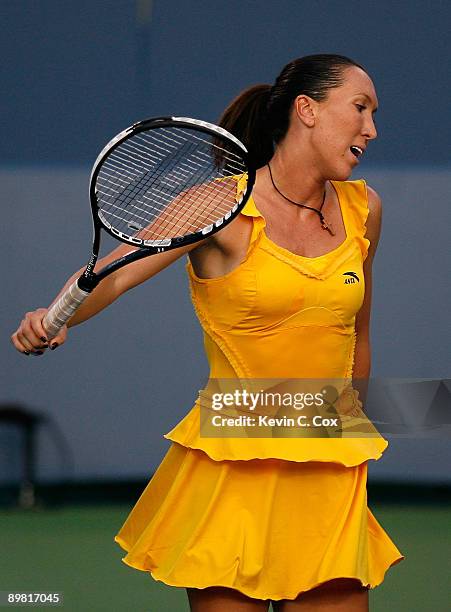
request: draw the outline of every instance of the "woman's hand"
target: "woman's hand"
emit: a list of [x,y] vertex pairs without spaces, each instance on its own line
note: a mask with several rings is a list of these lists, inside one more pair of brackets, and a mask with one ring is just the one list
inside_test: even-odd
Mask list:
[[11,336],[11,342],[18,351],[26,355],[34,354],[35,355],[42,355],[48,347],[53,350],[65,342],[67,334],[67,328],[65,325],[54,338],[49,343],[46,332],[43,326],[43,318],[47,312],[47,308],[39,308],[34,311],[26,313],[17,330]]

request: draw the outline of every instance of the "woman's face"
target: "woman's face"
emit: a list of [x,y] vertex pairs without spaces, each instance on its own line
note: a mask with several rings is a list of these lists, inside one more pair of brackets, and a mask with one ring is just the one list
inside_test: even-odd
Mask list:
[[373,116],[377,108],[378,103],[374,86],[368,75],[361,69],[353,66],[344,70],[344,81],[342,85],[330,90],[327,99],[320,103],[316,103],[314,112],[315,120],[311,134],[311,143],[316,161],[325,177],[334,180],[346,180],[351,174],[354,167],[359,163],[359,159],[364,153],[370,140],[376,138],[377,134]]

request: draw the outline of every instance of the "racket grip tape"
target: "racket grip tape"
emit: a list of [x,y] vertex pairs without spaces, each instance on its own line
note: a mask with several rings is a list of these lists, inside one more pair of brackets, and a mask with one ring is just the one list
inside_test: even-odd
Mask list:
[[72,316],[78,308],[91,293],[80,289],[77,279],[60,297],[47,312],[43,320],[43,324],[47,334],[48,340],[53,339]]

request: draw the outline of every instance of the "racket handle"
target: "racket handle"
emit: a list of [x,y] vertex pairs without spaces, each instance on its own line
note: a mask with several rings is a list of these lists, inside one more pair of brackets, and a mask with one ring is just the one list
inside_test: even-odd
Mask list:
[[78,280],[76,280],[53,305],[46,314],[43,320],[43,324],[47,334],[48,340],[53,339],[72,316],[78,308],[91,293],[78,288]]

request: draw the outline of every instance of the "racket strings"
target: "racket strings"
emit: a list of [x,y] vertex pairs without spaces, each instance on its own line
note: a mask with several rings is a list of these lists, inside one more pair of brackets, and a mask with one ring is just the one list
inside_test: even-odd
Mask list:
[[[121,201],[125,200],[123,195],[127,195],[124,189],[130,177],[137,176],[130,172],[129,168],[124,167],[126,162],[127,164],[131,156],[129,156],[126,152],[124,156],[115,155],[123,161],[119,161],[121,168],[126,171],[127,175],[126,181],[123,177],[119,177],[120,183],[113,179],[117,178],[118,171],[118,167],[113,168],[114,174],[106,172],[110,183],[115,186],[110,186],[108,194],[107,192],[100,190],[103,195],[108,195],[115,194],[116,198],[119,194],[119,190],[124,191],[121,195]],[[181,181],[179,180],[186,181],[189,177],[188,169],[192,174],[192,170],[187,163],[182,162],[179,171],[172,169],[176,181],[171,180],[170,176],[166,176],[165,183],[173,188],[178,189],[179,187],[176,183]],[[191,162],[194,166],[196,171],[199,172],[203,165],[211,162],[211,155],[207,156],[204,151],[196,151],[191,157]],[[167,204],[166,198],[161,198],[159,194],[163,196],[167,196],[167,188],[163,191],[154,186],[153,190],[157,195],[152,198],[156,203],[162,203],[164,208]],[[236,164],[233,164],[233,171],[234,173],[243,171],[243,167]],[[145,213],[146,211],[135,204],[132,207]],[[171,138],[172,142],[179,147],[181,142]],[[143,200],[142,204],[148,208],[150,207]],[[231,160],[235,161],[239,156],[233,156]],[[144,167],[148,170],[150,169],[148,164],[144,164]],[[154,209],[157,208],[156,207],[154,202],[150,208]],[[145,184],[144,183],[144,189],[148,189],[149,185]],[[139,147],[133,146],[131,147],[136,151]],[[199,207],[199,213],[202,214],[202,207]],[[158,146],[158,149],[163,150],[162,146]],[[122,208],[123,205],[120,206],[114,205],[118,208]],[[166,168],[162,167],[162,172],[164,172]],[[144,195],[144,199],[151,199]],[[194,137],[199,141],[201,140],[198,137]],[[156,138],[161,143],[163,140]],[[146,151],[149,151],[148,147],[145,147]],[[155,156],[151,154],[151,158],[155,158]],[[163,210],[160,206],[159,211]],[[173,146],[171,147],[174,149],[177,147]],[[135,162],[133,166],[137,166]],[[143,219],[139,214],[138,216]],[[140,187],[143,187],[141,183]]]
[[[220,212],[226,214],[230,209],[230,202],[232,194],[228,191],[223,199],[227,206],[222,210],[218,201],[219,188],[225,189],[221,186],[216,188],[213,198],[208,198],[208,191],[204,189],[204,196],[200,197],[199,191],[194,194],[192,188],[190,194],[185,194],[182,202],[173,199],[171,209],[166,211],[167,202],[164,198],[168,193],[154,187],[152,198],[142,194],[143,200],[149,200],[150,206],[145,201],[135,200],[143,205],[139,206],[135,203],[130,203],[127,211],[130,215],[126,218],[111,209],[124,213],[124,206],[122,202],[116,203],[110,201],[108,213],[116,220],[122,221],[133,229],[141,229],[141,220],[144,224],[149,222],[148,213],[150,208],[152,212],[159,211],[159,228],[163,231],[175,227],[177,223],[186,222],[190,217],[191,221],[190,225],[192,229],[198,229],[198,218],[207,225],[217,219]],[[110,187],[108,193],[98,190],[103,195],[110,196],[114,194],[119,195],[119,200],[123,199],[123,194],[117,189]],[[210,205],[214,198],[216,208],[212,211]],[[155,218],[151,229],[155,232],[157,219]],[[161,223],[164,215],[166,222],[165,227]],[[161,203],[162,207],[157,207],[154,203]],[[186,206],[187,202],[192,204],[191,208]],[[194,215],[192,208],[197,206]],[[121,186],[113,182],[117,188]],[[205,214],[209,211],[209,215]]]
[[242,156],[224,139],[191,129],[179,127],[164,127],[138,133],[123,142],[107,157],[98,173],[96,187],[100,217],[104,223],[124,235],[145,240],[162,240],[197,232],[219,221],[231,211],[236,204],[236,179],[246,173],[247,167]]
[[[192,206],[184,208],[178,199],[176,207],[172,207],[165,216],[166,224],[162,224],[160,219],[160,230],[166,230],[170,232],[176,225],[175,220],[186,222],[189,213],[193,221],[191,224],[192,229],[198,229],[198,225],[197,220],[205,218],[206,207],[209,203],[206,197],[208,190],[203,188],[203,197],[201,198],[199,193],[194,194],[192,188],[189,193],[185,193],[185,201]],[[177,181],[189,179],[193,172],[193,166],[195,172],[200,173],[206,166],[210,166],[212,159],[211,142],[208,141],[209,148],[207,153],[199,147],[194,146],[196,141],[205,147],[205,139],[202,139],[193,132],[189,132],[189,136],[194,140],[190,148],[191,150],[185,161],[180,161],[180,167],[182,173],[175,171],[178,176]],[[221,216],[228,211],[229,205],[222,209],[220,206],[221,202],[216,201],[217,211]],[[181,144],[187,145],[170,136],[169,139],[172,143],[173,149],[179,148]],[[170,178],[166,175],[164,183],[173,183]],[[157,193],[163,196],[167,194],[163,191],[156,188]],[[216,199],[220,195],[217,189],[215,193]],[[200,181],[202,186],[205,181],[203,176]],[[209,218],[204,220],[209,223],[213,220]],[[156,139],[162,144],[161,137]],[[197,202],[197,212],[194,206]],[[206,176],[210,179],[214,177]],[[238,170],[243,171],[242,167]]]

